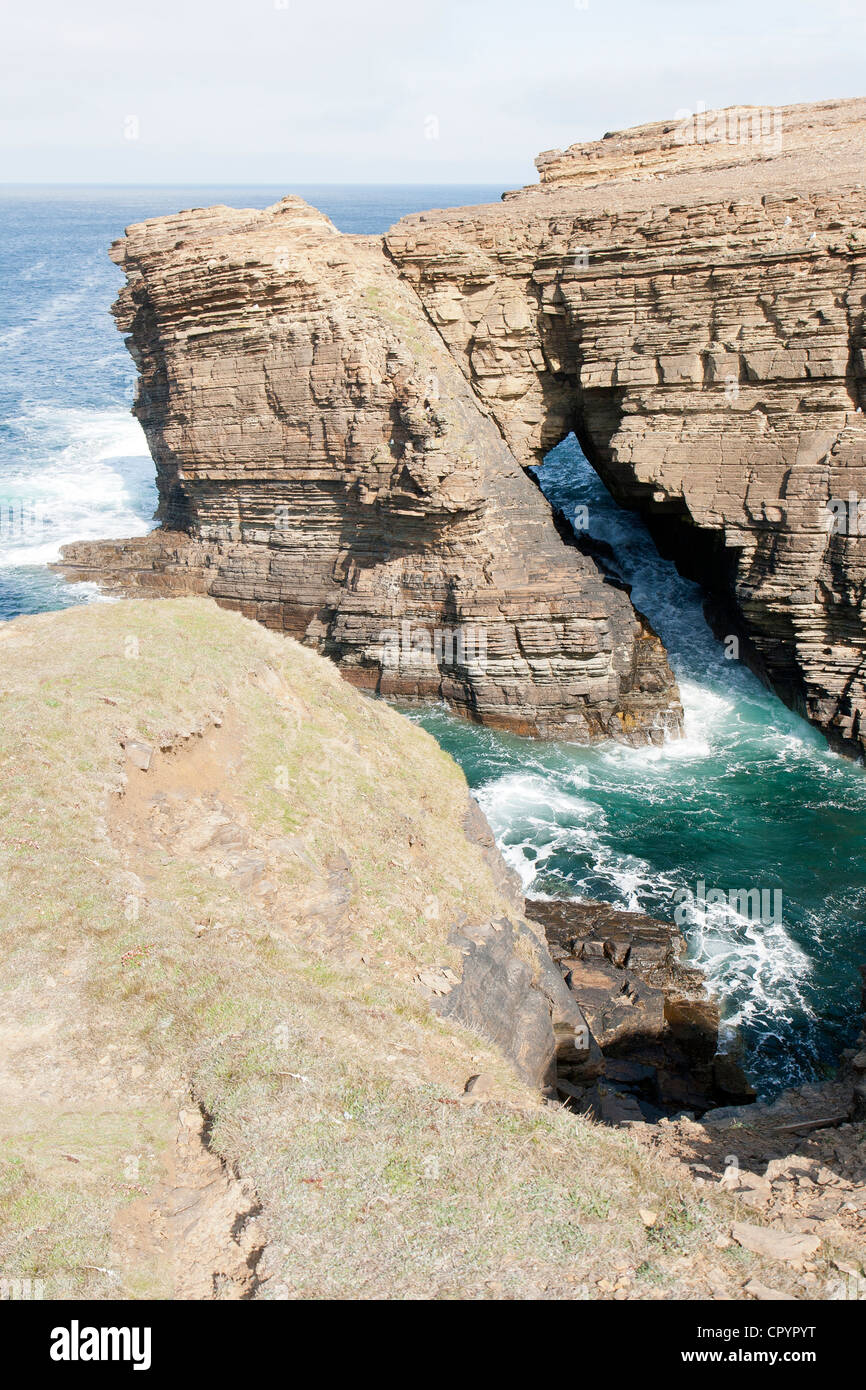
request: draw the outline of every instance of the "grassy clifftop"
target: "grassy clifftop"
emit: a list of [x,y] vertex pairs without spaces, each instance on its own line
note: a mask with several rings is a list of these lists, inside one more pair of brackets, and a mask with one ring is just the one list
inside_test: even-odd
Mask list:
[[[0,1093],[0,1264],[5,1278],[42,1279],[45,1297],[344,1297],[705,1296],[721,1278],[735,1286],[762,1268],[756,1255],[713,1246],[729,1217],[722,1197],[703,1198],[629,1138],[543,1104],[496,1048],[430,1007],[463,969],[451,930],[514,917],[514,900],[482,849],[463,831],[468,794],[462,774],[431,738],[387,707],[358,696],[324,659],[204,599],[102,604],[0,627]],[[489,1079],[489,1099],[463,1098],[465,1080],[477,1072]],[[649,1229],[640,1209],[658,1213]]]

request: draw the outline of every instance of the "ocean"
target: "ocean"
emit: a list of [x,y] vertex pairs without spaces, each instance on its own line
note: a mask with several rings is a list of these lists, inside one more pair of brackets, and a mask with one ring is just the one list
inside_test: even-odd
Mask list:
[[[520,874],[529,895],[591,897],[681,921],[692,959],[702,966],[723,1003],[727,1044],[744,1046],[748,1072],[763,1094],[825,1075],[858,1030],[859,964],[866,961],[866,772],[829,751],[820,735],[787,709],[712,635],[704,619],[700,591],[660,558],[640,518],[617,507],[571,438],[552,452],[538,476],[547,495],[569,515],[586,506],[591,534],[612,544],[622,576],[668,648],[684,701],[687,737],[659,748],[585,747],[510,737],[468,724],[438,707],[413,714],[462,765],[508,860]],[[150,528],[156,500],[152,465],[140,427],[129,412],[136,373],[108,310],[123,278],[107,257],[107,247],[132,221],[215,202],[263,208],[289,191],[299,192],[347,232],[380,233],[406,212],[499,199],[500,188],[468,186],[352,187],[291,188],[0,188],[0,620],[100,599],[94,585],[67,585],[46,567],[67,540],[143,534]]]
[[156,499],[152,464],[140,426],[130,413],[136,371],[108,310],[124,278],[107,256],[108,247],[131,223],[185,209],[220,204],[263,209],[293,191],[330,216],[342,232],[380,233],[410,211],[499,200],[502,188],[476,185],[332,186],[111,188],[0,186],[0,482],[0,619],[93,601],[97,594],[90,585],[68,586],[44,567],[69,540],[141,535],[151,528]]

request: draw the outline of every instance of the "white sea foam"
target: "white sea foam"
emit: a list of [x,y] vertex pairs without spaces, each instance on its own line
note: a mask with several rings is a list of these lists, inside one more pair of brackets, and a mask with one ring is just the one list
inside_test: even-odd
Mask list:
[[507,863],[519,874],[526,890],[530,888],[544,864],[556,850],[568,846],[572,852],[587,848],[589,841],[597,839],[597,830],[591,829],[591,821],[604,822],[598,807],[566,790],[560,789],[550,780],[533,772],[514,772],[491,781],[477,791],[476,796],[490,823]]
[[17,448],[10,462],[0,470],[0,566],[35,566],[57,561],[61,546],[72,541],[145,534],[149,530],[156,499],[152,463],[141,426],[124,410],[94,410],[33,407],[9,422]]
[[514,814],[542,814],[544,819],[557,814],[578,816],[597,809],[578,797],[558,789],[555,784],[538,774],[530,772],[513,772],[482,789],[479,795],[479,801],[483,798],[493,814],[513,818]]
[[[551,859],[568,865],[568,877],[574,890],[579,892],[583,880],[606,884],[609,899],[628,910],[640,910],[647,894],[659,892],[659,875],[646,860],[630,853],[610,835],[606,816],[598,802],[577,795],[539,774],[513,772],[491,781],[475,793],[493,829],[506,862],[519,874],[525,890],[539,896],[538,876],[551,872]],[[561,778],[568,784],[570,780],[567,771]]]
[[695,905],[690,905],[686,930],[692,958],[706,973],[713,991],[725,1001],[725,1022],[732,1029],[760,1018],[765,1028],[772,1020],[789,1021],[794,1012],[805,1016],[811,1013],[802,988],[811,973],[811,961],[780,921],[764,923],[749,918],[727,904]]
[[600,750],[600,758],[614,765],[633,766],[636,770],[653,764],[699,762],[713,754],[714,738],[721,734],[734,709],[734,704],[711,689],[691,681],[680,681],[680,688],[684,717],[684,732],[682,738],[671,738],[658,745],[643,745],[636,747],[612,743],[603,745]]

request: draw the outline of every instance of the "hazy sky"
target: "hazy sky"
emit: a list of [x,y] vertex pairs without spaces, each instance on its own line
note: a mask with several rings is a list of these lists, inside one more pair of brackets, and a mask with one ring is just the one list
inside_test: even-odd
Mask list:
[[6,0],[0,36],[0,181],[163,182],[487,182],[513,186],[534,180],[533,156],[540,151],[686,110],[747,102],[766,105],[863,94],[866,87],[866,0],[472,0],[134,0]]

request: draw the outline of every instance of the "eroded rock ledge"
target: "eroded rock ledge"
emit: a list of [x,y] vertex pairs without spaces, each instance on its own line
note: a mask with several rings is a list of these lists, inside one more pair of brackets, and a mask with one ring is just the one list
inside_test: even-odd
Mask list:
[[750,1104],[756,1096],[736,1057],[719,1051],[720,1012],[718,1002],[708,994],[704,973],[685,962],[686,944],[675,924],[601,903],[566,900],[527,900],[526,914],[543,928],[552,957],[583,1014],[597,1049],[590,1058],[560,1058],[557,1077],[560,1093],[582,1111],[614,1124],[650,1121],[685,1110],[700,1114],[720,1106]]

